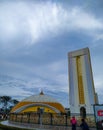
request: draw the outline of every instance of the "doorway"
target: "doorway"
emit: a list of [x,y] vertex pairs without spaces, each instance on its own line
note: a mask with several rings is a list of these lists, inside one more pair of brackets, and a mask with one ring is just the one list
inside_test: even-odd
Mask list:
[[85,107],[81,107],[80,110],[80,115],[82,118],[86,118],[86,111]]

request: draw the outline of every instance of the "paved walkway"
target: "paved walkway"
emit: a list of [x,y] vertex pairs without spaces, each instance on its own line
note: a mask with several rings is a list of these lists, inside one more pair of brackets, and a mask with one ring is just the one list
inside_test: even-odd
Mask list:
[[[21,123],[23,124],[19,123],[9,123],[9,121],[2,121],[1,124],[9,126],[21,128],[25,128],[31,130],[71,130],[71,127],[67,126],[68,127],[64,126],[55,126],[43,125],[33,124]],[[96,128],[90,128],[90,130],[96,130]],[[77,127],[77,130],[81,130],[80,127]]]

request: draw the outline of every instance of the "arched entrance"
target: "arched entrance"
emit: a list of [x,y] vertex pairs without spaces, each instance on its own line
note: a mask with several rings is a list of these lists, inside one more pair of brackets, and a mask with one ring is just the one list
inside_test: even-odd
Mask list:
[[82,118],[86,118],[86,111],[85,107],[81,107],[80,110],[80,115]]

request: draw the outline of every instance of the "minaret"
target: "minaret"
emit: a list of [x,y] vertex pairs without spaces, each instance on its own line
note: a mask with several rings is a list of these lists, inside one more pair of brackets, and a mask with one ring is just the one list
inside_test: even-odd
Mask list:
[[86,114],[92,114],[94,113],[93,108],[93,104],[95,104],[97,103],[95,91],[94,86],[92,70],[90,57],[90,53],[88,48],[84,48],[84,49],[79,50],[68,53],[69,67],[69,92],[70,108],[71,114],[74,113],[81,114],[79,115],[86,116]]

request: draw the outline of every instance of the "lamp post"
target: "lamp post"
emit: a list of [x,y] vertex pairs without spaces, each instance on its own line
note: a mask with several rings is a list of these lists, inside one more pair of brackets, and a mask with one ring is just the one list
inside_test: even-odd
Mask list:
[[40,108],[39,110],[40,116],[40,125],[42,128],[42,115],[44,111],[44,108]]

